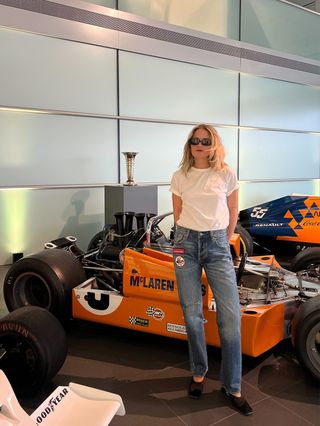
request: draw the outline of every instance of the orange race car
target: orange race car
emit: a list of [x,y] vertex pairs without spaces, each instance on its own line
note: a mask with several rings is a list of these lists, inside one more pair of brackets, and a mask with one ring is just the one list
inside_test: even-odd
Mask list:
[[[22,306],[35,305],[44,308],[63,321],[71,317],[186,340],[186,331],[179,302],[171,250],[170,240],[160,228],[162,221],[168,219],[168,214],[149,219],[143,238],[144,244],[139,247],[124,247],[118,242],[125,239],[128,246],[130,239],[128,234],[117,234],[117,229],[108,228],[96,248],[84,253],[77,247],[75,238],[67,237],[46,244],[47,249],[19,260],[9,269],[4,281],[4,297],[10,314],[0,321],[0,346],[7,354],[9,370],[14,371],[14,358],[11,354],[19,352],[19,361],[30,374],[40,375],[34,359],[44,357],[35,350],[25,337],[23,346],[16,344],[24,329],[33,328],[30,323],[20,330],[18,325],[9,327],[10,322],[16,324],[10,317],[20,311]],[[240,257],[240,239],[236,233],[230,242],[234,256],[234,262],[237,275],[242,319],[242,349],[244,354],[256,357],[278,344],[282,340],[291,337],[300,362],[316,379],[320,380],[320,283],[318,279],[305,273],[296,274],[280,267],[272,254],[259,257]],[[209,345],[220,346],[216,321],[215,300],[204,274],[202,288],[206,336]],[[132,231],[133,241],[141,241],[142,234],[140,229]],[[19,324],[26,324],[22,314]]]

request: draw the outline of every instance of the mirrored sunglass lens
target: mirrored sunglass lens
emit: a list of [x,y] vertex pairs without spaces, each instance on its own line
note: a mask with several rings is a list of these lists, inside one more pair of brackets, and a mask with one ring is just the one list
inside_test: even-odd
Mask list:
[[197,145],[202,144],[204,146],[210,146],[211,144],[211,139],[209,138],[205,138],[201,140],[198,138],[191,138],[193,139],[189,139],[191,140],[189,141],[191,145]]

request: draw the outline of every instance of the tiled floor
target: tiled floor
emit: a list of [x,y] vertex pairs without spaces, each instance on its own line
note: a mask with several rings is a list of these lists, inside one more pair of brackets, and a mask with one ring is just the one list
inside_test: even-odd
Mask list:
[[[300,426],[309,425],[320,426],[320,387],[306,375],[295,359],[289,342],[284,342],[271,351],[256,359],[243,357],[243,392],[255,410],[253,416],[245,417],[235,412],[228,404],[220,393],[218,376],[220,353],[219,349],[209,348],[210,369],[206,381],[204,394],[202,400],[190,400],[186,395],[186,388],[189,378],[187,347],[186,342],[79,321],[72,321],[68,326],[69,353],[65,363],[59,373],[49,385],[37,396],[19,400],[23,407],[30,413],[56,386],[67,384],[71,381],[117,393],[122,396],[127,412],[125,417],[115,417],[111,424],[122,426],[154,426],[161,425],[180,426],[184,425],[207,426],[212,425],[229,426],[254,425],[261,426]],[[2,298],[2,289],[0,289],[0,315],[7,313]],[[0,266],[0,279],[1,285],[6,268]]]

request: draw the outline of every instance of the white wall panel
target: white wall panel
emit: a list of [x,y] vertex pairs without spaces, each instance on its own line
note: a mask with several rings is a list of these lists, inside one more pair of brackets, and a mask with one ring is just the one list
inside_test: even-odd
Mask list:
[[287,179],[315,179],[319,178],[320,162],[320,136],[294,133],[241,130],[240,135],[239,151],[240,175],[240,180]]
[[120,114],[126,116],[145,117],[169,120],[199,122],[207,122],[223,124],[237,124],[238,90],[238,74],[231,72],[147,56],[125,52],[120,52],[119,62],[120,66],[119,74],[120,84]]
[[106,114],[117,114],[116,50],[47,37],[0,28],[0,56],[1,60],[0,75],[0,105],[33,108],[63,110]]
[[74,184],[89,184],[117,182],[117,124],[115,120],[55,115],[0,111],[0,186],[43,185]]
[[264,182],[244,182],[240,183],[239,198],[240,209],[244,209],[285,196],[295,193],[295,194],[314,195],[320,195],[319,188],[319,181],[315,180],[310,180],[310,181]]
[[85,250],[91,238],[104,227],[104,188],[83,188],[79,189],[4,190],[0,190],[0,264],[12,264],[12,253],[23,253],[27,255],[43,249],[43,244],[60,236],[73,235],[77,237],[80,248]]
[[241,75],[240,86],[240,125],[287,129],[312,131],[320,131],[320,88],[311,87],[293,83],[247,75]]

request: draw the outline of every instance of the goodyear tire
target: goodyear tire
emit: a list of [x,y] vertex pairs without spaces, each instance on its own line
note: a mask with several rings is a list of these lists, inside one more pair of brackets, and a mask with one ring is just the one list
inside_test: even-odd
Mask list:
[[316,380],[320,381],[320,295],[308,300],[302,304],[299,310],[295,315],[292,322],[292,342],[295,348],[298,359],[300,363]]
[[23,306],[38,306],[46,309],[62,321],[71,317],[71,298],[72,288],[86,280],[86,275],[80,261],[70,252],[60,249],[49,249],[23,258],[13,264],[6,274],[3,287],[5,303],[9,311],[12,311]]
[[238,233],[240,236],[240,254],[242,255],[247,252],[248,256],[252,256],[253,252],[253,241],[251,236],[248,231],[239,224],[237,224],[235,229],[235,233]]
[[4,371],[16,393],[20,395],[34,393],[54,377],[64,363],[67,353],[67,342],[65,332],[59,321],[49,312],[43,308],[28,306],[16,310],[3,317],[0,321],[0,349],[1,353],[0,364],[0,368]]
[[311,247],[303,250],[296,255],[293,259],[291,263],[291,269],[295,272],[303,270],[309,270],[311,276],[317,276],[320,280],[320,247]]

